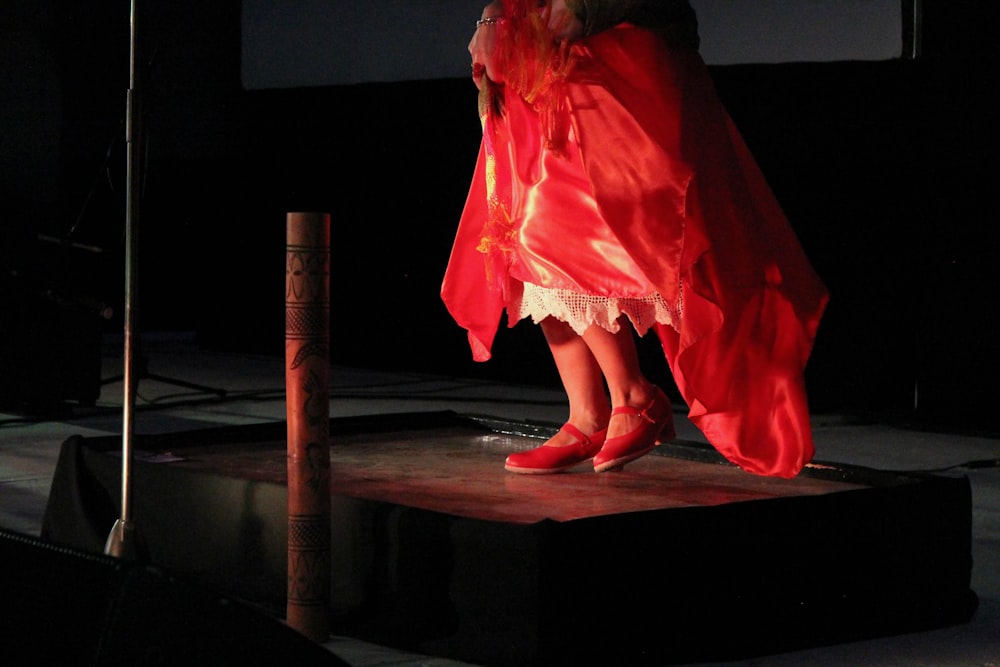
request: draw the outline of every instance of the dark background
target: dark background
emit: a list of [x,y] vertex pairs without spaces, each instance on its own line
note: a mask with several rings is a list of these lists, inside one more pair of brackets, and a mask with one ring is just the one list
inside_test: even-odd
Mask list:
[[[290,211],[327,211],[332,217],[332,360],[335,364],[508,379],[532,384],[558,381],[537,328],[525,323],[500,333],[493,362],[473,364],[465,339],[439,302],[438,291],[480,141],[474,87],[467,78],[253,91],[240,85],[240,2],[150,1],[138,19],[143,170],[138,231],[136,322],[140,332],[192,332],[203,347],[283,355],[285,214]],[[989,2],[925,0],[921,55],[915,59],[712,66],[719,90],[833,296],[806,376],[814,410],[897,416],[923,425],[995,430],[998,259],[994,104],[986,102],[996,85]],[[129,3],[11,0],[0,9],[0,299],[0,399],[27,396],[35,401],[92,400],[99,389],[100,340],[106,334],[121,335],[124,306],[125,101],[129,83]],[[669,377],[653,340],[644,340],[643,353],[655,379],[669,386]]]

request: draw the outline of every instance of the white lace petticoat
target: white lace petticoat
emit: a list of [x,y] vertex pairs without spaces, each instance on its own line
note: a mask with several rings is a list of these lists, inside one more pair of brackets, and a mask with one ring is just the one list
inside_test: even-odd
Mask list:
[[525,282],[520,298],[508,305],[508,315],[515,315],[515,322],[528,317],[536,324],[550,316],[567,323],[578,335],[582,335],[587,328],[595,324],[611,332],[617,332],[620,328],[619,318],[624,314],[630,321],[639,336],[644,336],[655,323],[676,327],[679,313],[675,313],[659,293],[654,293],[641,297],[610,297],[580,293],[562,289],[548,288]]

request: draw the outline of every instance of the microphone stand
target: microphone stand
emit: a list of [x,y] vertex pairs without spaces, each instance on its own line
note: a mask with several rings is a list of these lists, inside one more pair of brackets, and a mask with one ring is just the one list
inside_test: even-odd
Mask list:
[[136,315],[138,230],[140,217],[139,188],[141,181],[141,110],[139,67],[138,13],[135,0],[130,1],[130,77],[126,108],[125,131],[127,146],[126,169],[125,274],[123,376],[123,421],[121,500],[121,512],[106,541],[105,554],[127,559],[145,559],[146,555],[132,517],[131,496],[131,469],[133,461],[134,411],[137,393],[138,380],[145,377],[188,388],[213,393],[223,398],[226,394],[225,390],[150,374],[144,361],[137,367],[135,356],[138,341],[135,324]]
[[139,199],[137,191],[139,180],[140,105],[136,60],[137,53],[136,0],[130,0],[130,80],[127,98],[125,134],[127,143],[126,222],[124,342],[122,474],[121,499],[121,512],[113,527],[105,545],[105,554],[128,559],[135,559],[139,556],[138,534],[131,516],[131,495],[130,480],[133,451],[132,443],[134,431],[133,419],[136,391],[133,373],[133,336],[135,316],[137,229],[139,214]]

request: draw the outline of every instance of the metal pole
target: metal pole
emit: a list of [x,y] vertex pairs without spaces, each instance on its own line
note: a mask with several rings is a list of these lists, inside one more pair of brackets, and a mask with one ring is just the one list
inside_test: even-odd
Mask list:
[[127,161],[126,206],[125,302],[124,317],[124,376],[121,511],[120,517],[114,525],[105,545],[105,553],[117,557],[133,559],[137,557],[137,531],[131,517],[131,501],[130,478],[133,455],[132,444],[134,430],[133,414],[136,392],[133,356],[133,340],[135,313],[137,230],[139,214],[139,199],[138,195],[140,160],[140,116],[136,60],[137,56],[137,26],[136,1],[132,0],[130,10],[130,82],[127,96],[126,119]]
[[903,59],[915,60],[921,57],[923,53],[923,0],[909,0],[903,3],[903,51],[902,55]]

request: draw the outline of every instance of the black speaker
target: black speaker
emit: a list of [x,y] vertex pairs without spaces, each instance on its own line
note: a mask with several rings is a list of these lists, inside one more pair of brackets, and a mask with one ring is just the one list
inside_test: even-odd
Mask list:
[[21,534],[0,530],[0,645],[6,648],[5,664],[18,665],[168,666],[234,666],[287,664],[301,667],[348,665],[333,654],[275,618],[251,606],[184,581],[157,567],[59,547]]

